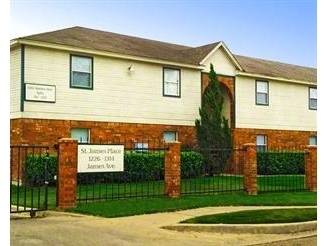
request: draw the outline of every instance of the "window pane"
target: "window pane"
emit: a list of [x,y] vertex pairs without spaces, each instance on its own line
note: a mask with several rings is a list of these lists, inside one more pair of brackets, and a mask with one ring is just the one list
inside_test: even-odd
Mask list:
[[269,103],[267,101],[267,94],[263,93],[257,93],[257,103],[260,104],[265,104]]
[[164,71],[164,78],[165,82],[179,82],[179,72],[178,70],[166,69]]
[[91,59],[89,58],[83,57],[79,57],[73,56],[72,59],[72,70],[75,71],[90,73],[91,73]]
[[91,81],[90,77],[91,75],[87,73],[77,72],[73,72],[72,84],[76,86],[91,87]]
[[177,140],[176,138],[177,134],[176,132],[164,132],[163,134],[163,138],[165,141],[166,142],[173,142]]
[[317,99],[317,89],[315,88],[310,88],[310,98],[313,99]]
[[263,82],[257,81],[257,92],[267,93],[268,91],[268,84],[267,82]]
[[179,87],[177,83],[165,83],[165,94],[168,95],[173,95],[178,96],[179,94]]
[[81,128],[73,128],[75,129],[71,129],[71,138],[78,140],[79,143],[88,143],[89,141],[89,129]]
[[317,145],[317,137],[310,137],[309,140],[309,145]]
[[313,109],[317,109],[317,100],[315,99],[310,99],[310,108]]
[[265,137],[264,135],[258,135],[256,138],[256,142],[257,140],[256,144],[259,145],[265,145],[266,144]]

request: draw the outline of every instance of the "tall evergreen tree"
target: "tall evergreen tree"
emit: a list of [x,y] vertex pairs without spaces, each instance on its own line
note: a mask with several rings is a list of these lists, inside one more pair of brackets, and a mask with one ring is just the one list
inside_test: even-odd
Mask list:
[[224,98],[221,91],[216,72],[215,72],[212,64],[210,64],[209,83],[204,92],[202,99],[202,105],[199,109],[200,119],[196,119],[195,123],[196,129],[196,135],[199,147],[203,155],[205,171],[208,175],[212,176],[216,173],[221,173],[225,171],[227,163],[232,151],[232,142],[231,133],[227,119],[222,114]]

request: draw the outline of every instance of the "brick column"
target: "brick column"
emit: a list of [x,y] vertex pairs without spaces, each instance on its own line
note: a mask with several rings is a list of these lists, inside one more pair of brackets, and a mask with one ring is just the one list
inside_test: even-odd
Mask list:
[[167,144],[169,148],[165,153],[165,164],[164,189],[165,195],[166,195],[172,198],[176,198],[180,197],[180,179],[181,179],[180,175],[181,171],[180,166],[180,153],[181,143],[179,142],[173,142]]
[[306,161],[305,166],[306,184],[306,188],[310,190],[311,191],[317,191],[317,146],[308,145],[307,147],[306,145]]
[[60,210],[76,206],[76,197],[77,175],[77,158],[78,144],[77,140],[69,138],[61,138],[58,143],[58,162],[57,185],[57,209]]
[[257,154],[256,145],[252,143],[247,143],[249,144],[244,144],[243,146],[245,149],[245,155],[244,168],[243,166],[244,172],[244,179],[243,177],[244,183],[244,188],[246,193],[250,195],[257,195]]

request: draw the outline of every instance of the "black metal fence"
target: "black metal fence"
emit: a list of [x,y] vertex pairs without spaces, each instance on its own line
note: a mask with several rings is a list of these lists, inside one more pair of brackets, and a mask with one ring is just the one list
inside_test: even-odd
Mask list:
[[37,211],[43,211],[48,209],[48,191],[47,170],[49,158],[49,147],[45,146],[10,146],[10,213],[14,213],[29,212],[31,216],[34,216]]
[[[124,144],[124,171],[120,172],[105,172],[83,173],[78,173],[77,185],[77,202],[101,201],[125,198],[153,197],[164,196],[164,164],[165,152],[167,148],[162,140],[140,140],[120,141],[116,140],[108,143],[111,144]],[[109,144],[103,142],[100,144]]]
[[245,149],[241,148],[236,148],[232,149],[190,149],[199,153],[203,156],[203,161],[200,167],[199,174],[197,177],[189,178],[181,178],[181,195],[206,194],[215,194],[229,192],[243,191],[243,169],[245,154]]
[[306,190],[305,163],[306,152],[300,148],[292,148],[294,149],[275,150],[271,150],[261,151],[257,152],[257,161],[258,171],[257,182],[258,192],[269,192],[292,191],[299,191]]

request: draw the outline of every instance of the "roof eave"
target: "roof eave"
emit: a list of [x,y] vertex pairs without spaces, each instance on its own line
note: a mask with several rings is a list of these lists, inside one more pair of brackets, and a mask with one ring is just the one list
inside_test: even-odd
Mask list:
[[181,67],[199,70],[202,70],[204,67],[200,64],[190,64],[172,61],[145,57],[130,55],[121,54],[107,51],[95,50],[66,45],[38,41],[26,39],[17,39],[11,41],[10,46],[13,47],[22,44],[40,47],[68,51],[72,52],[85,53],[95,55],[104,56],[123,59],[128,60],[132,60],[145,62],[149,63],[162,64]]
[[284,82],[299,84],[310,85],[317,85],[317,82],[309,81],[304,81],[293,79],[289,79],[281,77],[277,77],[264,75],[255,73],[249,73],[241,71],[237,71],[236,77],[237,76],[239,75],[242,76],[255,78],[259,78],[263,79],[279,81]]

